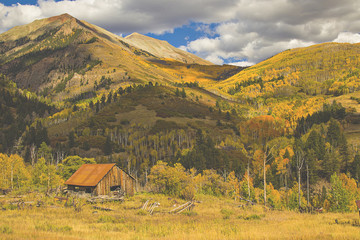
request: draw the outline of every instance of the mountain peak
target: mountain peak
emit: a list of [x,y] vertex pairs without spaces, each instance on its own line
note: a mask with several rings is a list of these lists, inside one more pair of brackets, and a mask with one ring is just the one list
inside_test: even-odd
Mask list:
[[43,20],[46,20],[48,22],[55,22],[59,21],[63,23],[68,21],[72,21],[77,20],[76,18],[67,13],[66,13],[56,16],[51,17]]
[[67,13],[65,13],[60,15],[51,17],[49,18],[39,19],[25,25],[16,26],[8,31],[1,34],[0,35],[0,41],[16,40],[16,39],[24,37],[27,37],[31,39],[34,39],[40,35],[45,33],[48,29],[56,27],[68,22],[72,24],[77,22],[78,20]]
[[167,58],[182,62],[188,64],[195,64],[195,63],[203,65],[212,65],[212,63],[198,57],[188,52],[179,49],[173,46],[166,41],[157,39],[144,35],[134,32],[123,39],[130,44],[151,54],[160,58]]
[[125,37],[125,39],[130,39],[128,40],[135,39],[140,39],[148,41],[157,42],[164,42],[168,43],[165,41],[161,40],[152,38],[148,36],[135,32]]
[[145,36],[141,34],[136,32],[134,32],[129,35],[124,38],[129,38],[137,36]]
[[67,13],[62,14],[57,16],[54,16],[47,19],[51,21],[52,20],[64,20],[73,19],[77,19],[75,18],[69,14]]

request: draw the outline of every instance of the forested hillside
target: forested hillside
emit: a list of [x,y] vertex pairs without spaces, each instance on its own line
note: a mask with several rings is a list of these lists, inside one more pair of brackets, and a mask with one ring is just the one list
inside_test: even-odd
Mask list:
[[219,86],[231,95],[240,96],[247,98],[282,96],[288,96],[296,92],[302,92],[308,95],[332,94],[337,95],[349,93],[359,90],[359,86],[357,79],[359,76],[359,58],[360,44],[325,43],[305,48],[300,48],[288,50],[274,56],[238,74],[219,84]]
[[60,186],[82,163],[115,163],[135,177],[140,188],[192,200],[199,193],[237,197],[279,209],[306,206],[335,211],[355,210],[354,199],[359,198],[360,156],[357,146],[358,140],[347,138],[349,127],[359,129],[356,108],[343,105],[344,100],[358,104],[359,76],[358,45],[329,43],[304,48],[288,50],[249,68],[231,66],[201,65],[201,60],[192,64],[162,57],[160,49],[175,50],[166,43],[154,50],[159,56],[140,48],[154,41],[143,37],[147,42],[134,46],[120,37],[68,15],[62,15],[15,28],[0,35],[0,68],[7,76],[1,75],[0,98],[0,168],[4,177],[0,179],[0,188],[25,191],[35,188],[42,191]]
[[[339,103],[325,104],[320,111],[299,120],[295,129],[291,128],[284,119],[267,115],[246,119],[242,118],[236,110],[224,112],[219,108],[207,107],[190,98],[184,89],[170,89],[150,83],[118,90],[98,97],[98,101],[87,99],[37,123],[34,129],[45,127],[44,142],[39,145],[32,136],[36,136],[31,128],[24,131],[24,149],[13,149],[24,157],[24,161],[35,166],[40,159],[45,163],[56,166],[68,156],[77,155],[84,157],[94,157],[97,163],[114,162],[138,178],[140,184],[158,184],[152,179],[162,176],[156,176],[159,160],[166,163],[170,168],[181,164],[184,168],[182,174],[187,174],[185,169],[192,169],[192,173],[206,178],[215,185],[206,190],[196,187],[191,192],[202,191],[217,195],[232,194],[225,183],[229,181],[243,181],[243,186],[235,189],[236,194],[260,203],[266,201],[271,206],[296,208],[298,183],[303,190],[300,194],[303,205],[310,204],[315,207],[346,210],[353,209],[353,204],[347,200],[346,206],[334,206],[329,203],[332,195],[326,196],[332,185],[326,184],[337,174],[344,173],[353,178],[345,181],[359,181],[359,156],[356,150],[347,143],[342,124],[345,120],[346,114],[345,109]],[[173,191],[169,185],[157,190],[166,192]],[[260,191],[265,187],[268,193],[266,198]],[[190,197],[183,193],[174,191],[175,195]],[[309,181],[309,188],[305,187],[304,181]],[[179,184],[191,184],[182,181],[180,176]],[[359,193],[352,193],[352,198]],[[77,161],[72,162],[78,165]]]
[[9,80],[4,75],[0,75],[0,113],[1,111],[0,120],[0,152],[6,152],[21,151],[23,146],[23,141],[27,142],[21,137],[24,131],[28,129],[32,132],[32,137],[34,140],[30,143],[39,146],[43,141],[49,143],[47,136],[46,128],[42,127],[40,121],[34,127],[33,123],[42,118],[45,118],[55,113],[58,110],[43,99],[39,98],[31,92],[26,91],[22,91],[16,88],[16,85]]

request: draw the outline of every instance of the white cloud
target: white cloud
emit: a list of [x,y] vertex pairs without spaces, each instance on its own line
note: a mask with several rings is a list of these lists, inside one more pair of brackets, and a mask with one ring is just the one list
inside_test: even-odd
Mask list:
[[61,14],[66,12],[75,17],[105,28],[117,34],[126,34],[134,32],[146,33],[150,32],[160,34],[166,32],[172,32],[176,27],[180,27],[191,22],[199,23],[198,30],[204,33],[203,37],[187,43],[187,46],[180,47],[215,63],[231,62],[238,63],[245,59],[251,63],[258,62],[288,48],[301,47],[323,42],[359,42],[360,22],[359,14],[360,10],[360,1],[356,0],[242,0],[185,0],[179,1],[155,0],[64,0],[56,2],[52,0],[38,0],[38,4],[34,6],[28,6],[19,4],[8,7],[0,3],[0,31],[4,31],[14,26],[31,22],[32,20]]
[[211,55],[205,56],[204,59],[211,62],[215,64],[222,65],[224,62],[225,61],[218,56],[214,54]]
[[190,21],[208,23],[225,21],[228,17],[235,16],[237,0],[225,0],[221,1],[215,0],[190,0],[180,1],[158,0],[64,0],[56,2],[53,0],[39,0],[36,6],[19,5],[5,6],[0,3],[0,31],[4,31],[16,25],[29,23],[35,19],[44,18],[67,13],[79,19],[98,25],[116,33],[125,33],[140,32],[145,33],[150,32],[154,33],[171,32],[175,27],[179,27],[190,22]]
[[211,36],[213,36],[217,33],[212,29],[210,24],[199,24],[196,29],[196,31],[203,32],[201,33]]
[[29,5],[22,5],[18,4],[11,7],[7,7],[0,3],[0,32],[2,32],[11,28],[15,26],[20,25],[31,22],[36,19],[40,18],[41,16],[41,9],[38,8],[40,7]]
[[237,66],[244,67],[248,67],[254,65],[255,65],[255,63],[246,61],[241,61],[237,62],[231,62],[227,64]]
[[360,34],[356,33],[346,32],[341,32],[335,40],[333,40],[333,42],[344,43],[359,43],[360,41]]
[[[309,46],[318,43],[336,41],[359,42],[360,22],[358,15],[360,8],[360,1],[354,0],[334,1],[336,0],[274,0],[270,1],[262,0],[242,0],[236,12],[236,17],[220,23],[216,29],[215,34],[217,34],[216,38],[209,37],[195,40],[187,44],[186,49],[205,58],[213,58],[217,57],[232,62],[237,63],[246,58],[248,62],[255,63],[268,58],[284,50],[292,48]],[[346,34],[340,32],[350,31]]]
[[231,63],[233,59],[238,60],[233,63],[243,62],[241,61],[246,58],[251,65],[276,54],[284,50],[299,47],[306,47],[315,44],[315,42],[296,39],[291,39],[284,41],[278,41],[274,42],[267,39],[259,33],[255,32],[244,33],[242,34],[234,30],[240,28],[235,24],[224,23],[226,24],[218,26],[217,33],[221,36],[214,38],[202,38],[189,42],[187,46],[182,46],[182,49],[196,54],[214,63],[221,64],[227,59],[229,59]]

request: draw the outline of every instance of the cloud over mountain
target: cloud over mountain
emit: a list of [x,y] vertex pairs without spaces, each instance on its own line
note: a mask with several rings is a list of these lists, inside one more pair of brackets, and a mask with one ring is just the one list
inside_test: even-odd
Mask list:
[[33,20],[67,13],[75,17],[95,24],[117,33],[147,32],[160,33],[166,31],[170,31],[174,28],[189,23],[189,21],[210,22],[220,22],[235,16],[237,1],[233,0],[217,1],[219,0],[209,0],[205,1],[201,0],[183,1],[154,0],[152,1],[144,0],[76,0],[72,1],[66,0],[56,2],[52,0],[39,0],[36,6],[18,4],[10,6],[5,6],[0,3],[0,30],[3,31],[14,26],[28,23]]
[[[150,32],[160,34],[166,32],[171,32],[176,28],[194,22],[207,24],[216,23],[214,29],[202,28],[197,29],[204,32],[203,37],[190,42],[181,47],[215,63],[232,62],[239,64],[243,61],[254,63],[267,58],[280,51],[290,48],[307,46],[316,43],[334,41],[340,41],[359,42],[360,22],[358,15],[360,8],[360,2],[356,0],[345,0],[341,1],[329,0],[274,0],[270,1],[262,0],[190,0],[179,1],[157,0],[150,1],[146,0],[65,0],[56,2],[52,0],[39,0],[37,5],[15,5],[8,7],[0,4],[0,31],[4,31],[14,26],[30,22],[35,19],[57,15],[66,12],[77,18],[82,19],[105,28],[118,34],[136,32],[146,33]],[[209,30],[212,34],[208,34]]]

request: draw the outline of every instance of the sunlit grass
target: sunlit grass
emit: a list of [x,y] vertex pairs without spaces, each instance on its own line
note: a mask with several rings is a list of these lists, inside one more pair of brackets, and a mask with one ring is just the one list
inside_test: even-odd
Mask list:
[[[76,212],[70,207],[66,208],[61,204],[55,202],[51,199],[44,199],[46,203],[44,207],[21,210],[6,210],[1,212],[0,219],[0,239],[126,239],[268,239],[358,239],[360,235],[360,229],[358,225],[359,218],[357,213],[346,213],[303,214],[291,211],[274,211],[266,210],[261,206],[239,207],[240,203],[230,199],[213,197],[201,195],[197,197],[196,207],[191,211],[180,214],[171,214],[167,212],[176,206],[185,202],[180,199],[176,199],[161,195],[140,194],[126,200],[124,203],[111,203],[101,205],[114,210],[107,212],[93,209],[90,204],[84,206],[81,212]],[[146,211],[140,209],[146,200],[160,202],[160,207],[156,208],[153,215],[149,215]]]

